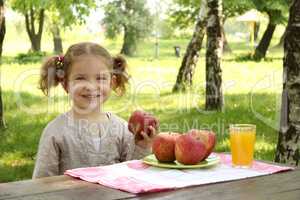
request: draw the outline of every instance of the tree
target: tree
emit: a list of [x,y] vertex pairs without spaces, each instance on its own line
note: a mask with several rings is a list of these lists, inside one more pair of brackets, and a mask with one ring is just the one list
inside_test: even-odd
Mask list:
[[[200,5],[199,0],[173,0],[173,5],[174,6],[169,9],[169,13],[173,26],[178,27],[182,29],[192,26],[196,22],[197,16],[200,10]],[[223,24],[225,23],[226,19],[239,15],[250,9],[254,7],[254,6],[251,0],[232,0],[228,1],[223,1]],[[225,32],[223,28],[222,29],[222,34],[224,39],[223,42],[224,50],[230,50],[230,48],[226,38]]]
[[300,0],[294,0],[294,1],[290,9],[290,13],[289,20],[286,30],[286,36],[284,42],[284,57],[283,72],[284,74],[282,98],[281,121],[279,136],[277,147],[275,160],[276,162],[287,163],[292,165],[299,166],[300,164],[300,118],[300,111],[299,107],[300,103],[300,38]]
[[177,76],[176,82],[173,88],[173,92],[181,91],[185,91],[187,87],[192,85],[192,79],[195,67],[196,67],[199,56],[199,52],[200,52],[202,46],[202,42],[205,34],[205,30],[207,22],[207,0],[202,0],[201,8],[199,12],[198,18],[196,23],[194,32],[192,38],[189,43],[188,45],[183,59]]
[[54,53],[55,53],[59,54],[63,52],[63,48],[61,35],[61,31],[62,23],[61,21],[59,12],[57,10],[53,10],[49,12],[47,16],[48,20],[48,31],[52,34],[53,40],[53,49]]
[[265,57],[272,38],[277,24],[283,23],[287,20],[286,19],[285,13],[288,13],[288,2],[285,0],[252,0],[256,7],[256,9],[267,14],[269,19],[269,22],[261,40],[256,48],[253,56],[255,60],[260,60]]
[[3,45],[3,43],[6,31],[6,24],[4,12],[4,0],[0,0],[0,58],[2,57]]
[[223,27],[222,20],[222,0],[208,0],[208,8],[207,39],[206,62],[206,105],[205,103],[206,110],[221,110],[223,105],[222,79],[221,61],[222,49],[222,25]]
[[279,10],[273,10],[275,11],[271,11],[267,12],[268,18],[269,18],[269,22],[261,40],[260,41],[258,45],[255,49],[254,56],[253,56],[255,60],[260,60],[265,57],[272,38],[277,24],[274,19],[276,15],[280,14],[281,11]]
[[[204,27],[206,26],[206,16],[200,13],[206,12],[204,8],[203,2],[207,0],[202,1],[201,8],[200,10],[199,0],[174,0],[175,8],[171,8],[170,12],[173,23],[182,28],[189,26],[197,20],[192,38],[187,48],[177,76],[176,82],[173,88],[173,92],[182,91],[186,91],[187,87],[192,86],[192,80],[195,69],[199,56],[205,31]],[[226,18],[234,16],[246,11],[252,7],[252,3],[247,0],[235,0],[231,1],[224,1],[224,15],[223,22],[225,21],[224,18]],[[223,47],[229,50],[230,48],[227,42],[223,26],[221,26],[222,38],[223,43]]]
[[30,40],[31,44],[31,50],[34,51],[40,51],[41,49],[41,40],[42,36],[45,17],[45,8],[49,7],[49,4],[50,0],[25,0],[27,1],[21,0],[10,0],[11,4],[11,7],[16,11],[24,15],[25,21],[26,30]]
[[59,53],[63,53],[63,48],[61,35],[61,31],[67,28],[71,28],[72,25],[77,24],[81,24],[85,23],[86,17],[90,12],[96,6],[94,0],[83,0],[79,1],[73,0],[63,0],[65,1],[57,0],[51,0],[51,6],[47,10],[47,16],[49,25],[49,29],[53,37],[54,48],[54,52]]
[[65,1],[57,0],[10,0],[11,7],[16,11],[24,15],[25,19],[26,30],[28,34],[29,38],[31,42],[31,49],[34,51],[41,51],[41,41],[45,20],[48,16],[49,24],[49,29],[53,36],[54,46],[54,50],[57,52],[62,52],[62,43],[60,34],[61,30],[61,27],[71,27],[71,25],[81,23],[84,21],[86,15],[88,15],[91,9],[95,8],[95,2],[92,0],[63,0]]
[[[2,63],[2,51],[3,41],[5,36],[6,30],[5,20],[4,9],[4,1],[2,0],[0,0],[0,66]],[[5,126],[4,121],[3,110],[2,93],[1,88],[1,84],[0,87],[0,128],[4,128]],[[0,77],[1,75],[1,70],[0,72]],[[1,81],[1,76],[0,79]]]
[[46,18],[46,31],[50,33],[52,35],[53,41],[53,52],[57,54],[61,54],[63,52],[63,48],[61,34],[61,30],[63,27],[62,23],[62,19],[60,18],[60,14],[58,11],[58,7],[55,5],[56,1],[51,6],[47,13]]
[[105,16],[103,22],[106,28],[106,36],[111,39],[114,39],[119,34],[123,31],[123,44],[121,49],[121,53],[130,56],[134,55],[136,52],[138,42],[142,39],[147,37],[152,31],[153,19],[149,11],[146,7],[146,0],[114,0],[104,5],[105,12]]
[[54,26],[51,27],[51,31],[53,38],[54,48],[54,52],[59,54],[62,53],[63,53],[63,48],[61,35],[60,30],[61,30],[60,27],[55,24],[51,24]]
[[[275,46],[275,48],[279,48],[283,47],[285,38],[286,36],[286,29],[280,38],[280,39],[279,43]],[[289,8],[291,6],[292,2],[292,0],[287,0],[288,6]]]

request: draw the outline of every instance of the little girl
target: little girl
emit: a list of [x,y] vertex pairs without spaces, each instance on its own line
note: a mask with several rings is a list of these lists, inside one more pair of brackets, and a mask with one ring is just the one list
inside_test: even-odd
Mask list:
[[72,45],[67,51],[64,56],[58,56],[49,58],[42,67],[40,81],[40,87],[44,94],[48,96],[50,88],[61,84],[66,92],[68,93],[72,103],[71,109],[67,112],[58,116],[46,126],[41,137],[37,157],[33,174],[34,178],[58,175],[62,175],[66,170],[81,167],[88,167],[112,164],[132,159],[139,159],[151,153],[152,140],[156,134],[155,128],[151,127],[151,134],[149,136],[143,132],[143,140],[135,141],[134,133],[131,133],[128,129],[126,121],[111,113],[103,111],[103,105],[110,95],[111,89],[118,93],[116,94],[122,95],[125,91],[125,85],[128,81],[128,76],[126,72],[127,64],[123,57],[119,56],[113,58],[104,48],[97,44],[85,42]]

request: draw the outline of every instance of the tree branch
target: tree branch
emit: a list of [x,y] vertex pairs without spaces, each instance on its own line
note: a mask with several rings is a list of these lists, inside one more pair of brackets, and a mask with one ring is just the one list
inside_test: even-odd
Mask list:
[[34,11],[32,7],[30,9],[30,20],[31,30],[34,35],[36,34],[35,29],[35,25],[34,24],[35,22]]
[[43,30],[44,20],[44,9],[41,9],[39,15],[39,26],[38,35],[41,35]]
[[26,30],[30,38],[32,38],[32,31],[31,33],[29,22],[30,24],[29,20],[29,16],[28,13],[25,13],[25,20]]

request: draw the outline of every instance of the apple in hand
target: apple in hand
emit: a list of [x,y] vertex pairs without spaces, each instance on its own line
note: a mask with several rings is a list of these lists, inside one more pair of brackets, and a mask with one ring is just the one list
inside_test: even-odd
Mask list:
[[204,159],[206,155],[206,146],[203,141],[196,137],[195,138],[193,134],[185,134],[180,136],[176,139],[175,148],[175,155],[176,159],[179,163],[187,165],[191,165],[196,164]]
[[134,133],[137,140],[141,140],[143,139],[143,135],[142,137],[141,133],[143,131],[149,135],[150,137],[151,131],[149,127],[151,126],[157,130],[158,130],[159,126],[159,121],[152,115],[146,112],[139,110],[137,110],[133,112],[129,119],[128,124],[128,129],[133,133]]
[[206,154],[204,159],[205,159],[210,155],[214,148],[216,144],[216,137],[215,133],[209,130],[201,130],[193,129],[189,131],[188,134],[190,134],[194,137],[203,141],[206,146]]
[[175,146],[176,138],[181,135],[177,133],[168,132],[164,132],[166,133],[161,133],[156,136],[153,140],[152,145],[152,151],[154,154],[157,160],[158,160],[161,162],[171,162],[175,161]]

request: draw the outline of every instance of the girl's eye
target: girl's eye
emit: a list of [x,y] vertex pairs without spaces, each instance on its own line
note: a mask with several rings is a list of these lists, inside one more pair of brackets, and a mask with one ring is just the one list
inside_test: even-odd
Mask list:
[[107,80],[107,77],[97,77],[97,80]]
[[78,77],[74,80],[84,80],[84,77]]

